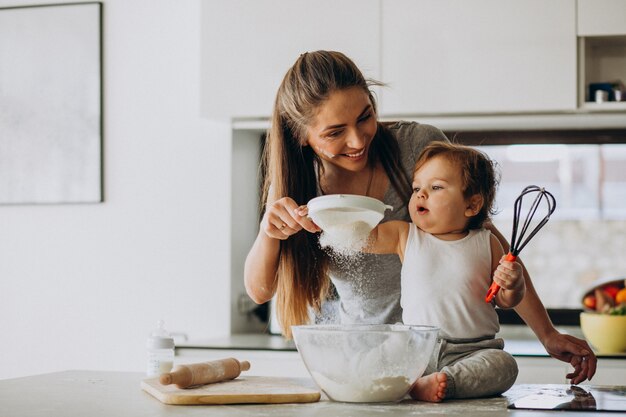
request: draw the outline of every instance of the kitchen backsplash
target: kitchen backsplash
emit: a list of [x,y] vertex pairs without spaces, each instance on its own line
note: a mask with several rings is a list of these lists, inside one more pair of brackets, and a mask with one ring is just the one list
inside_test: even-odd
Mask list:
[[[626,277],[626,221],[588,220],[574,220],[570,221],[551,221],[537,234],[523,250],[520,256],[531,275],[534,285],[546,307],[553,308],[581,308],[582,292],[596,279],[614,277]],[[501,222],[493,221],[500,231],[510,240],[511,222]]]

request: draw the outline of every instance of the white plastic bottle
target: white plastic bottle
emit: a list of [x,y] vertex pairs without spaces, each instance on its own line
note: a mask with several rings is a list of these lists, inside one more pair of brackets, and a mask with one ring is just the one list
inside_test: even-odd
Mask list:
[[163,320],[159,320],[157,324],[157,328],[151,332],[147,340],[147,376],[158,376],[164,373],[168,373],[172,370],[175,352],[174,347],[175,347],[174,340],[165,329]]

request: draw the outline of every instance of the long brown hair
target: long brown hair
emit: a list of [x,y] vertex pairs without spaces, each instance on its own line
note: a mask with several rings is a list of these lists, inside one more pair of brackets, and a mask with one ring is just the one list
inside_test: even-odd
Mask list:
[[[322,171],[322,162],[309,146],[305,146],[307,140],[306,128],[313,120],[316,111],[333,92],[355,87],[361,88],[368,93],[372,106],[376,110],[375,98],[369,87],[383,83],[366,79],[354,63],[342,53],[331,51],[317,51],[302,54],[286,74],[277,92],[271,123],[263,153],[261,168],[263,187],[261,205],[263,214],[266,205],[283,197],[290,197],[298,204],[305,204],[318,194],[317,184]],[[307,323],[309,319],[309,307],[318,311],[330,288],[328,273],[328,257],[318,244],[318,235],[309,233],[304,230],[280,242],[280,256],[276,280],[277,316],[286,337],[291,338],[291,325]],[[370,163],[381,162],[393,186],[407,202],[411,192],[409,179],[400,166],[399,149],[397,142],[388,129],[379,123],[369,154]]]

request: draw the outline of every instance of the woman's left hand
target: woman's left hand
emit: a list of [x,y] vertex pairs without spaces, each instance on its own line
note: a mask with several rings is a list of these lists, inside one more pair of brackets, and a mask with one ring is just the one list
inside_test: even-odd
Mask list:
[[545,338],[542,342],[547,352],[553,357],[564,362],[568,363],[574,368],[572,372],[566,375],[566,378],[571,379],[571,384],[578,384],[586,380],[590,381],[596,372],[597,362],[597,358],[586,341],[573,336],[560,333],[556,331]]

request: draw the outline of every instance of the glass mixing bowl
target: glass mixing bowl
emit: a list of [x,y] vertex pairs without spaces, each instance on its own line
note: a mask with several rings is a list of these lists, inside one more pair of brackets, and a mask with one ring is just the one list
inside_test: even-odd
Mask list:
[[429,362],[437,340],[438,328],[430,326],[402,325],[329,325],[313,325],[291,326],[296,346],[309,372],[316,383],[331,400],[345,402],[393,402],[401,400],[409,391],[414,382],[423,374]]

